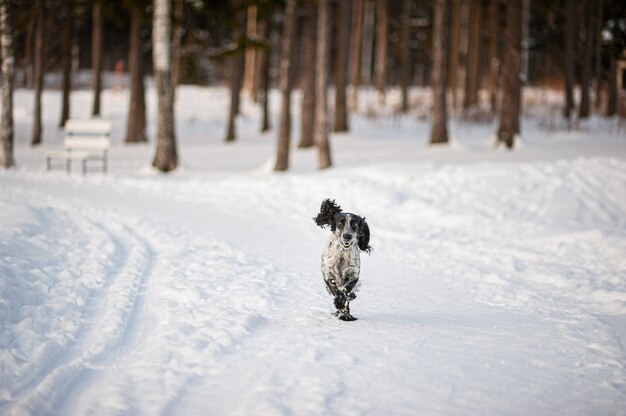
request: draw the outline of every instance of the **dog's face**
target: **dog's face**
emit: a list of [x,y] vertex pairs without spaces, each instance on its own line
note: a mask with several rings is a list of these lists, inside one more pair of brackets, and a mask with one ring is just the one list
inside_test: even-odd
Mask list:
[[370,235],[370,231],[367,223],[364,218],[354,214],[343,212],[340,206],[337,205],[334,200],[325,199],[322,203],[318,215],[313,219],[317,225],[323,228],[330,226],[331,231],[342,245],[346,248],[351,247],[355,242],[360,250],[370,253],[373,248],[369,245]]
[[334,232],[339,242],[346,248],[350,248],[358,240],[360,224],[362,222],[362,218],[353,214],[345,213],[337,213],[334,218],[335,224],[335,228]]

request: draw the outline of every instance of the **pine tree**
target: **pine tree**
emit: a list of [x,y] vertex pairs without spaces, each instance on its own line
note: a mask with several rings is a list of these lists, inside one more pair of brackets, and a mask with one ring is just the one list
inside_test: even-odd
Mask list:
[[565,101],[563,109],[563,114],[566,119],[570,119],[571,113],[575,106],[573,93],[575,72],[575,50],[576,28],[576,0],[565,0],[566,8],[565,47],[565,59],[564,63],[565,67]]
[[316,106],[314,132],[315,142],[319,150],[319,166],[321,170],[332,166],[330,147],[328,137],[328,118],[327,97],[329,57],[330,17],[330,6],[328,0],[318,0],[317,41],[317,45],[316,54],[317,58],[316,67],[316,82],[315,86],[316,94]]
[[378,0],[376,6],[377,16],[376,29],[377,27],[376,62],[376,83],[379,95],[379,104],[384,107],[386,99],[387,63],[387,50],[389,27],[389,21],[388,0]]
[[62,109],[59,123],[59,127],[64,127],[66,122],[70,117],[70,103],[71,81],[71,56],[73,9],[73,0],[67,0],[64,9],[64,15],[62,33],[62,105]]
[[401,111],[405,114],[408,110],[408,90],[409,82],[410,64],[409,60],[410,56],[409,35],[411,12],[411,0],[402,0],[402,10],[400,34],[400,77],[401,99]]
[[146,118],[143,60],[141,32],[144,11],[142,2],[133,1],[131,4],[131,23],[129,41],[129,54],[130,90],[130,101],[128,115],[125,143],[134,143],[147,141],[145,130]]
[[364,7],[365,0],[354,0],[354,10],[352,22],[352,28],[350,52],[350,79],[352,86],[352,92],[349,104],[351,111],[358,111],[358,90],[361,83],[362,57]]
[[448,143],[446,86],[448,65],[447,58],[447,51],[448,9],[449,5],[446,0],[436,0],[434,7],[433,32],[433,59],[432,78],[433,100],[433,117],[430,144]]
[[34,115],[32,137],[31,143],[33,146],[41,144],[42,140],[42,97],[44,74],[44,21],[44,4],[43,0],[36,0],[35,5],[35,20],[33,74],[34,82]]
[[96,0],[93,5],[93,9],[92,14],[93,18],[92,37],[92,66],[93,82],[92,86],[93,98],[92,116],[99,116],[101,111],[101,99],[102,79],[101,81],[102,65],[103,39],[103,26],[102,5],[101,0]]
[[235,23],[232,31],[235,48],[231,57],[230,56],[232,66],[230,83],[231,91],[231,98],[227,129],[226,142],[231,142],[236,140],[236,117],[239,113],[240,101],[240,96],[243,80],[245,60],[244,48],[245,40],[245,33],[243,29],[243,14],[241,1],[237,1],[235,5]]
[[521,88],[521,81],[519,76],[521,69],[521,21],[522,5],[521,0],[511,0],[507,2],[505,39],[505,50],[503,58],[503,68],[502,103],[500,115],[500,125],[498,131],[498,141],[503,143],[509,148],[513,148],[515,135],[519,132],[519,128]]
[[280,72],[280,88],[282,97],[276,163],[274,169],[276,171],[284,171],[288,169],[289,165],[290,132],[291,128],[291,66],[293,46],[295,34],[296,4],[296,0],[287,0],[285,10],[284,26]]
[[301,81],[302,97],[301,122],[299,148],[308,148],[314,146],[314,129],[315,111],[316,107],[315,102],[315,73],[316,51],[316,40],[317,6],[314,0],[306,0],[304,10],[305,14],[302,26],[302,77]]
[[335,74],[335,113],[334,132],[345,132],[349,130],[348,121],[346,91],[348,60],[348,53],[350,42],[350,32],[352,8],[352,1],[344,1],[339,3],[339,10],[337,22],[337,52]]
[[580,119],[588,118],[590,114],[590,83],[592,75],[593,44],[594,38],[593,33],[595,8],[589,0],[585,0],[583,4],[584,13],[583,17],[586,21],[584,26],[585,34],[584,49],[581,76],[581,98],[578,115]]

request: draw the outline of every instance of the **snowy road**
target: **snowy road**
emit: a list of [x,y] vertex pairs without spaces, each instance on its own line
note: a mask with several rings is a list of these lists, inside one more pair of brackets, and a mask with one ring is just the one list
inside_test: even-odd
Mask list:
[[[480,414],[625,414],[626,388],[626,162],[619,159],[591,158],[557,162],[377,165],[310,174],[270,175],[181,174],[166,178],[150,176],[82,178],[36,172],[0,172],[0,414],[10,414]],[[311,222],[323,197],[334,197],[344,208],[366,216],[372,230],[373,255],[363,258],[361,292],[352,309],[359,321],[347,323],[334,320],[319,270],[319,257],[327,234]]]

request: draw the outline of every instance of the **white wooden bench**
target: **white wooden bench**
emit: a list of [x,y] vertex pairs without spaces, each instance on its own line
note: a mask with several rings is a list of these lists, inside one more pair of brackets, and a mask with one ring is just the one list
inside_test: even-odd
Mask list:
[[98,170],[107,173],[108,156],[108,152],[111,146],[111,137],[112,124],[110,120],[95,119],[71,119],[66,122],[65,129],[64,150],[48,152],[46,160],[47,171],[57,167],[64,168],[69,174],[72,169],[72,161],[77,160],[81,162],[82,174],[88,173],[88,162],[93,161],[101,163]]

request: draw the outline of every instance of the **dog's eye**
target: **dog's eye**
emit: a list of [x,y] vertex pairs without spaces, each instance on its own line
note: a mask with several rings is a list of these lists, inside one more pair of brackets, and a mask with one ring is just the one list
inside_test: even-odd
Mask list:
[[355,220],[351,220],[350,222],[350,226],[352,229],[356,229],[357,227],[356,221]]

